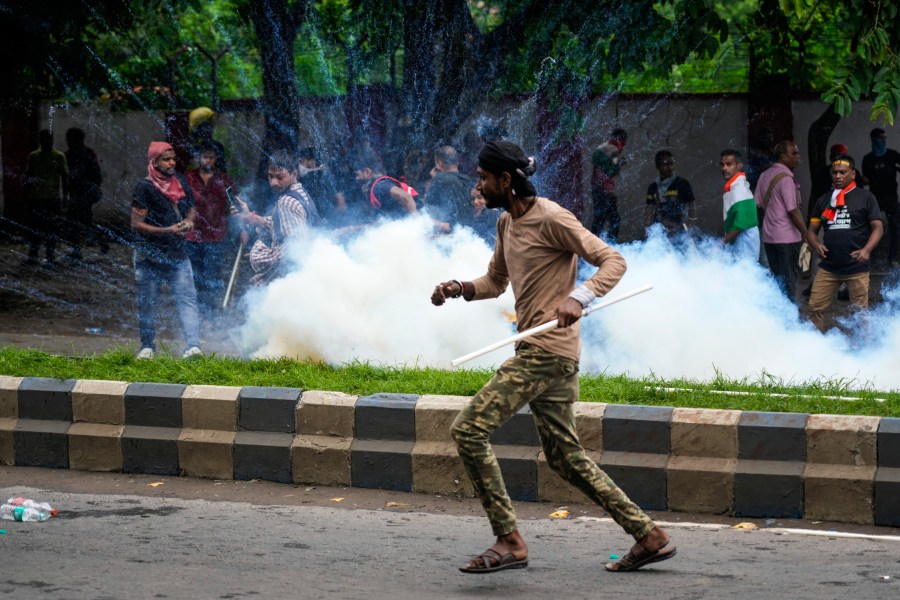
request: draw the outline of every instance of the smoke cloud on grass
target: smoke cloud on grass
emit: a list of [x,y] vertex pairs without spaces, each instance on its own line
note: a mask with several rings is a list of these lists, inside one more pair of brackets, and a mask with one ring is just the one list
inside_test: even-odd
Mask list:
[[710,381],[720,375],[729,379],[774,380],[789,383],[839,383],[850,388],[900,389],[900,353],[900,324],[896,318],[898,287],[883,290],[886,301],[877,308],[842,321],[842,328],[857,334],[849,336],[834,328],[826,336],[818,332],[781,293],[768,272],[754,261],[734,261],[716,239],[708,239],[683,251],[676,250],[659,230],[645,243],[637,242],[619,247],[630,267],[616,289],[625,290],[652,282],[654,289],[600,313],[598,319],[586,318],[581,329],[585,345],[582,355],[582,371]]
[[[845,330],[865,330],[866,335],[848,336],[836,329],[823,336],[783,297],[767,272],[753,261],[735,261],[712,239],[679,251],[657,230],[648,241],[619,246],[630,269],[609,298],[650,283],[655,289],[592,314],[582,322],[582,372],[710,381],[720,375],[730,379],[777,379],[786,383],[839,382],[849,388],[900,389],[900,321],[896,317],[900,294],[897,286],[882,291],[886,301],[860,318],[843,323]],[[484,274],[492,251],[467,229],[434,239],[429,219],[422,217],[374,226],[343,245],[325,236],[291,247],[292,273],[262,289],[251,292],[245,299],[248,319],[240,334],[246,353],[263,357],[283,356],[318,360],[337,365],[355,361],[384,365],[450,368],[449,361],[516,333],[505,314],[514,312],[514,301],[509,291],[497,300],[470,302],[451,300],[441,307],[431,306],[430,295],[436,283],[454,278],[471,279]],[[513,353],[511,345],[463,365],[467,368],[494,366]],[[594,271],[585,265],[585,277]]]
[[[492,251],[469,230],[462,229],[449,236],[433,237],[431,220],[421,217],[389,222],[367,230],[343,245],[321,235],[307,245],[296,243],[289,249],[292,272],[261,290],[251,292],[245,300],[248,319],[241,333],[243,349],[256,356],[323,360],[331,365],[359,361],[382,365],[433,366],[449,368],[450,359],[514,333],[511,323],[502,313],[512,314],[514,301],[510,291],[497,300],[470,303],[452,299],[440,308],[432,305],[429,299],[436,283],[452,279],[472,279],[484,273]],[[495,355],[469,366],[489,366],[498,360]]]

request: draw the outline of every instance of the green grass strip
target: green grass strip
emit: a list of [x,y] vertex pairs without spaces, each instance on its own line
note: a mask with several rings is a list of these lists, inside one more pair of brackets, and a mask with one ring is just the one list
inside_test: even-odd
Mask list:
[[[192,360],[184,360],[163,354],[152,360],[136,360],[132,348],[122,348],[95,355],[58,356],[35,350],[7,347],[0,349],[0,374],[14,376],[236,386],[269,386],[296,387],[309,390],[338,391],[356,395],[395,393],[473,396],[493,373],[486,369],[463,369],[451,371],[428,368],[384,366],[365,362],[353,362],[338,367],[316,362],[304,362],[288,359],[246,360],[228,357],[206,356]],[[764,373],[755,379],[730,380],[720,376],[713,381],[665,380],[655,377],[634,378],[621,375],[587,375],[581,377],[581,401],[622,404],[820,414],[835,414],[900,417],[900,390],[881,391],[858,385],[855,380],[837,380],[802,382],[785,382]],[[830,395],[857,400],[835,400]]]

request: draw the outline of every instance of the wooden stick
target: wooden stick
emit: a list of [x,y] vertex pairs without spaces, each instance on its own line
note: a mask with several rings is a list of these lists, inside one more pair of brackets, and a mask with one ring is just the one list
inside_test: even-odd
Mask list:
[[239,249],[234,264],[231,275],[224,298],[222,308],[227,308],[228,303],[235,279],[238,272],[240,261],[244,246],[243,241],[240,241]]

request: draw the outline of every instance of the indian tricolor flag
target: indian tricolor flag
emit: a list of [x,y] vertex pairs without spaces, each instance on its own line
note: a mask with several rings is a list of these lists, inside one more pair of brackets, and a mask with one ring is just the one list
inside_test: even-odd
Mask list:
[[751,191],[744,172],[738,172],[727,181],[724,187],[723,205],[724,229],[725,233],[737,230],[744,231],[758,225],[757,211],[752,191]]

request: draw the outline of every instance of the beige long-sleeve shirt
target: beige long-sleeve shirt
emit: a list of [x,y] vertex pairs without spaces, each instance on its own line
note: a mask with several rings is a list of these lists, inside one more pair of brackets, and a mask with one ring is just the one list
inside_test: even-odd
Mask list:
[[[509,213],[503,213],[498,222],[495,249],[486,274],[473,281],[476,299],[499,297],[511,283],[515,300],[518,330],[523,331],[556,318],[556,310],[575,288],[579,256],[599,269],[583,284],[597,296],[603,296],[618,283],[626,269],[625,260],[619,253],[585,228],[572,213],[547,198],[538,198],[534,206],[518,219],[513,219]],[[581,349],[580,321],[568,328],[557,328],[528,338],[528,342],[546,351],[575,360],[579,359]]]

